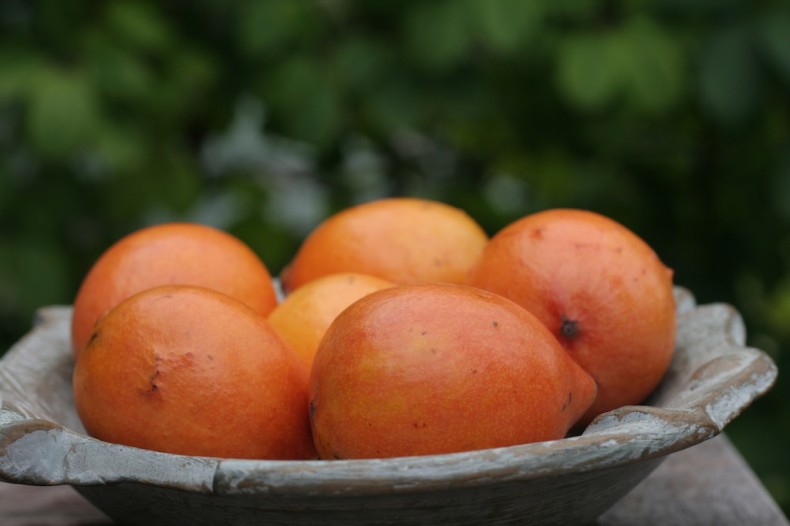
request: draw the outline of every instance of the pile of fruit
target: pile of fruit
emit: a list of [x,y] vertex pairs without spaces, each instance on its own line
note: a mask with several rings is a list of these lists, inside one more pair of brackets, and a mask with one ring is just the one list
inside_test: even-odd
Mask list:
[[73,387],[77,411],[89,435],[105,441],[178,454],[259,459],[328,459],[373,458],[448,453],[564,438],[610,409],[642,402],[657,387],[669,365],[675,344],[675,313],[671,272],[644,241],[618,222],[587,210],[555,209],[524,216],[490,237],[466,212],[440,202],[412,198],[390,198],[348,208],[326,219],[307,237],[280,276],[281,295],[266,265],[243,241],[213,227],[184,223],[163,224],[135,231],[108,248],[85,277],[74,302],[71,339],[75,360]]

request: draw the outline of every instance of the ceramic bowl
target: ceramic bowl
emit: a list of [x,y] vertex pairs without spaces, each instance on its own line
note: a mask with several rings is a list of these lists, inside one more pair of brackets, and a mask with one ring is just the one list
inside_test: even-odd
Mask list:
[[713,437],[773,384],[778,370],[766,353],[744,346],[745,332],[740,315],[724,303],[697,306],[690,292],[676,288],[678,340],[673,362],[661,385],[643,405],[623,407],[600,416],[579,435],[553,441],[452,454],[388,459],[320,461],[258,461],[181,456],[105,443],[87,436],[74,410],[70,384],[73,362],[69,341],[70,307],[41,308],[33,329],[0,360],[0,480],[31,485],[71,485],[105,513],[123,524],[144,525],[265,524],[269,525],[440,524],[468,525],[501,524],[569,525],[590,523],[647,476],[666,456]]

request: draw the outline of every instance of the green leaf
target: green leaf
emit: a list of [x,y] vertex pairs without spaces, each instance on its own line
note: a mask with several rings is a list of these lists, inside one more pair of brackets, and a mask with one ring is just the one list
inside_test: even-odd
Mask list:
[[112,33],[120,37],[122,41],[134,47],[150,51],[166,50],[171,42],[170,30],[163,16],[149,5],[143,3],[127,2],[109,2],[107,6],[107,23]]
[[176,97],[181,97],[181,104],[185,105],[199,98],[212,86],[216,79],[217,73],[215,65],[207,54],[201,53],[198,49],[182,48],[170,63],[169,77],[174,89],[177,90]]
[[284,49],[289,45],[300,38],[307,29],[314,27],[311,23],[309,3],[290,0],[260,0],[254,2],[250,2],[246,9],[239,10],[240,16],[237,35],[238,41],[244,51],[251,55],[266,55]]
[[665,110],[680,99],[684,85],[684,64],[680,48],[660,27],[641,17],[628,21],[623,27],[612,29],[604,33],[585,33],[571,37],[560,47],[558,61],[558,81],[560,89],[573,105],[583,110],[592,111],[599,110],[621,97],[639,111],[653,113]]
[[303,106],[297,111],[293,111],[289,127],[296,136],[316,145],[324,146],[330,143],[340,125],[340,105],[334,92],[331,88],[315,90],[311,95],[305,98]]
[[601,8],[601,4],[600,0],[549,0],[551,1],[540,2],[545,5],[546,10],[550,15],[564,18],[574,21],[587,22],[594,18]]
[[786,336],[790,336],[790,277],[786,276],[771,293],[768,299],[768,304],[765,311],[773,330],[778,334]]
[[339,101],[334,84],[317,61],[299,57],[288,60],[267,82],[267,99],[272,105],[280,120],[284,121],[284,127],[297,138],[323,144],[335,133],[340,123]]
[[5,50],[0,53],[0,102],[17,98],[24,98],[36,84],[38,79],[47,69],[46,61],[37,54],[20,50]]
[[103,125],[101,134],[96,141],[96,147],[102,161],[114,172],[128,173],[139,169],[146,158],[148,145],[146,141],[145,130],[139,130],[129,126],[125,126],[117,121]]
[[659,26],[644,18],[639,17],[629,22],[617,36],[612,55],[622,58],[618,63],[622,69],[623,82],[627,97],[638,109],[654,113],[666,110],[679,100],[684,86],[684,66],[681,50],[674,40]]
[[559,89],[572,105],[583,110],[598,110],[611,101],[617,93],[621,84],[621,69],[613,58],[617,56],[617,50],[610,35],[606,33],[597,34],[583,33],[568,38],[560,47],[557,68],[557,81]]
[[161,198],[168,209],[182,211],[187,210],[196,200],[199,194],[201,182],[194,157],[191,153],[180,148],[170,147],[159,158],[161,162],[160,175],[160,185]]
[[428,67],[441,71],[445,71],[453,68],[461,61],[468,51],[472,43],[473,34],[469,16],[468,3],[446,2],[428,2],[422,3],[407,13],[406,24],[404,31],[408,48],[416,61]]
[[787,147],[779,158],[773,171],[771,194],[774,208],[776,212],[777,216],[781,217],[786,223],[790,223],[790,147]]
[[336,72],[335,77],[351,89],[359,90],[370,89],[382,78],[389,78],[389,74],[394,66],[391,52],[383,45],[373,39],[362,36],[354,36],[338,44],[332,60],[332,66]]
[[86,145],[90,140],[98,135],[100,114],[96,97],[93,87],[84,76],[76,72],[62,71],[53,68],[39,77],[36,85],[31,93],[26,118],[27,131],[32,142],[44,155],[56,157],[65,156]]
[[762,52],[772,66],[786,83],[790,86],[790,12],[785,11],[781,12],[769,12],[763,15],[757,25],[758,43]]
[[689,18],[694,17],[711,17],[708,19],[712,24],[716,24],[717,17],[735,14],[748,3],[741,0],[648,0],[645,6],[639,6],[634,9],[647,7],[650,10],[658,10],[676,16],[681,16]]
[[699,85],[700,101],[704,109],[716,120],[723,124],[730,125],[737,124],[754,113],[759,101],[760,75],[752,49],[748,31],[744,27],[736,26],[721,30],[711,37],[702,54],[699,69]]
[[542,21],[544,13],[543,4],[539,2],[519,0],[471,0],[473,12],[476,15],[474,19],[478,27],[484,42],[494,50],[505,53],[511,53],[515,51],[533,35]]
[[420,118],[425,114],[424,108],[420,105],[421,100],[414,86],[406,82],[403,77],[382,85],[376,92],[376,96],[361,99],[363,113],[373,124],[374,128],[381,132],[389,133],[393,130],[397,130],[414,126],[420,122]]
[[34,238],[16,236],[0,240],[0,252],[3,256],[0,260],[0,312],[6,310],[10,306],[18,312],[32,312],[41,306],[64,302],[68,299],[69,282],[66,273],[67,264],[64,252],[57,250],[55,245],[46,236]]
[[138,56],[138,54],[109,42],[100,40],[90,47],[89,63],[90,71],[95,83],[96,87],[101,93],[124,100],[136,100],[145,99],[155,90],[160,88],[149,65]]
[[268,100],[278,107],[297,109],[302,103],[304,97],[309,95],[313,90],[319,89],[322,84],[321,74],[315,61],[305,57],[295,55],[282,62],[278,68],[271,70],[269,75],[264,80]]

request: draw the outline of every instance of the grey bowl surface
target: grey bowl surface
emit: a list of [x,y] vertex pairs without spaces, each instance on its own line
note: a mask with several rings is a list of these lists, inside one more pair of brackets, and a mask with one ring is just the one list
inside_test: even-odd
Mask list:
[[71,485],[119,523],[151,526],[175,524],[348,524],[585,524],[595,519],[644,478],[668,455],[713,437],[774,384],[777,372],[774,362],[761,350],[745,347],[745,329],[739,313],[726,304],[697,305],[688,290],[676,288],[678,340],[673,361],[661,385],[644,405],[623,407],[601,415],[579,435],[552,441],[445,455],[365,460],[311,461],[259,461],[173,455],[102,442],[87,436],[74,409],[71,391],[72,357],[69,340],[70,307],[56,306],[41,309],[33,329],[0,360],[0,481],[37,485]]

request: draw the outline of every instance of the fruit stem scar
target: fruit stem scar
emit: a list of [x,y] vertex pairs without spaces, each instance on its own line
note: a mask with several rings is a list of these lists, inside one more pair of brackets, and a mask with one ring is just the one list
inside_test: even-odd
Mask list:
[[99,337],[100,330],[94,330],[90,336],[90,337],[86,345],[86,347],[90,345],[96,341]]
[[561,322],[560,333],[566,338],[570,340],[574,340],[579,336],[579,331],[578,322],[563,316]]

